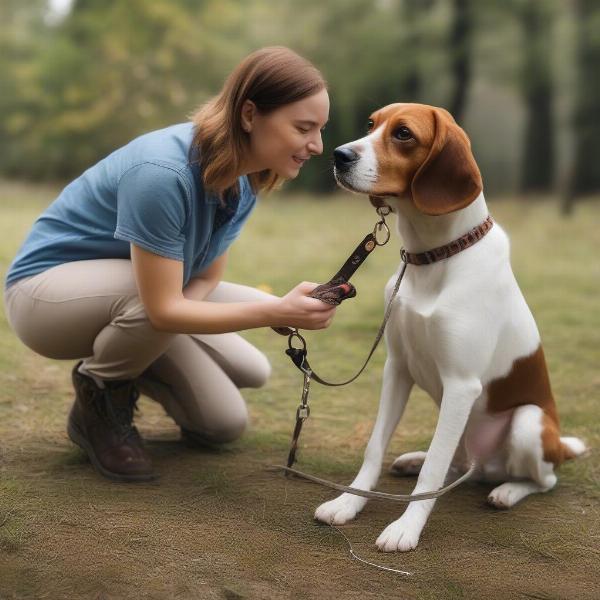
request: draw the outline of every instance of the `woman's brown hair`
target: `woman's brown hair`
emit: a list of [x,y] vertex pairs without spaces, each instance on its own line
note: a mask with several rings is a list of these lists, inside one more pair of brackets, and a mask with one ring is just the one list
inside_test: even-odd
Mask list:
[[[326,89],[327,85],[322,75],[310,62],[286,47],[275,46],[263,48],[248,55],[227,78],[220,93],[200,107],[191,117],[195,127],[192,148],[199,148],[199,159],[205,188],[222,198],[229,193],[239,193],[237,178],[239,177],[243,156],[248,150],[248,135],[241,126],[242,105],[247,100],[252,100],[260,113],[265,114],[287,104],[297,101]],[[253,191],[271,190],[280,184],[281,178],[270,169],[247,175]]]

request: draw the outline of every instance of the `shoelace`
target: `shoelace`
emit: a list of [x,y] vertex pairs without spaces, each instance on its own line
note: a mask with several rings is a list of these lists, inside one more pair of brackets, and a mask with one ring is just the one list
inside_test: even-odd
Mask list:
[[[127,390],[130,396],[126,404],[122,399],[116,397],[115,390],[108,385],[103,389],[98,392],[99,400],[96,405],[103,418],[107,421],[122,440],[125,440],[132,436],[139,439],[139,433],[136,427],[132,425],[133,419],[134,411],[139,410],[137,403],[140,393],[134,384],[127,384]],[[117,387],[118,391],[122,393],[124,385]]]

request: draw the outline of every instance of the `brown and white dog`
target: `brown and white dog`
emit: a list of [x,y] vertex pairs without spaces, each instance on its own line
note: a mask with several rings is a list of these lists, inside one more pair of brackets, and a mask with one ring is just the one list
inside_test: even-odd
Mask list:
[[[529,494],[549,491],[556,483],[555,466],[586,451],[582,440],[559,436],[559,423],[537,326],[513,275],[509,259],[509,240],[497,223],[478,242],[459,253],[429,265],[408,265],[385,332],[387,351],[379,408],[362,466],[351,486],[366,490],[373,489],[379,477],[386,447],[403,413],[410,391],[415,383],[432,397],[440,409],[437,427],[428,451],[403,454],[394,461],[391,470],[404,475],[420,474],[413,493],[433,491],[443,486],[451,465],[463,473],[472,459],[477,461],[476,479],[502,484],[490,492],[488,502],[498,508],[508,508]],[[370,195],[373,203],[387,203],[397,216],[397,228],[407,252],[418,253],[449,244],[486,220],[489,213],[482,191],[482,180],[467,136],[446,110],[421,104],[391,104],[370,115],[368,136],[335,149],[335,176],[339,184],[349,190]],[[382,532],[376,542],[380,551],[414,550],[436,500],[411,501],[403,515]],[[354,518],[366,504],[367,499],[346,493],[316,508],[315,519],[340,525]],[[388,281],[385,292],[386,306],[398,273]]]

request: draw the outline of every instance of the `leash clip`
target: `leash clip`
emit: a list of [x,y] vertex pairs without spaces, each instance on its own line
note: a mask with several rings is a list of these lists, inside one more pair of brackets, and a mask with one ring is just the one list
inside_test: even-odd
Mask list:
[[304,406],[305,405],[300,404],[297,409],[296,418],[297,420],[301,420],[303,421],[307,419],[310,415],[310,408],[308,405]]
[[[306,353],[306,342],[303,336],[299,332],[297,328],[293,328],[292,334],[289,334],[288,341],[288,349],[291,350],[300,351]],[[292,340],[296,337],[302,344],[302,348],[296,348],[292,346]]]
[[310,413],[310,408],[308,404],[308,396],[309,396],[312,371],[309,366],[302,368],[304,375],[303,389],[301,399],[301,404],[297,407],[296,419],[303,421],[309,417]]
[[[376,223],[372,234],[376,245],[381,246],[385,245],[389,241],[390,237],[390,231],[385,220],[385,216],[389,215],[391,211],[391,207],[387,206],[381,206],[376,209],[377,214],[381,217],[381,220]],[[382,231],[384,231],[385,239],[380,242],[377,238],[377,234]]]

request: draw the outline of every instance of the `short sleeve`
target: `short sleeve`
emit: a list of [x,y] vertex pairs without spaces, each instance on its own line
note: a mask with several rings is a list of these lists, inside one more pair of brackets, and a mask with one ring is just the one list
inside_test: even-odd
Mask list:
[[227,231],[222,244],[223,252],[227,249],[240,234],[242,227],[252,212],[255,207],[256,201],[256,196],[252,190],[246,177],[240,177],[240,202],[238,210],[232,219],[230,226]]
[[117,192],[117,224],[114,234],[115,238],[131,242],[151,252],[170,258],[183,261],[184,257],[185,229],[187,220],[189,201],[189,193],[181,176],[175,169],[152,163],[144,163],[131,168],[125,172],[119,182]]

